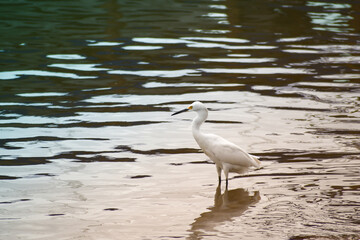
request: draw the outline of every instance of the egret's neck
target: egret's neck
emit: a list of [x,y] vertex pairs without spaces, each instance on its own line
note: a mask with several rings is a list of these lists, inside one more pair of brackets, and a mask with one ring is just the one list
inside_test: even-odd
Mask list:
[[202,111],[197,112],[197,115],[194,119],[192,123],[192,132],[195,139],[197,140],[197,138],[201,135],[200,128],[203,122],[207,119],[208,115],[208,113],[207,109],[205,109]]

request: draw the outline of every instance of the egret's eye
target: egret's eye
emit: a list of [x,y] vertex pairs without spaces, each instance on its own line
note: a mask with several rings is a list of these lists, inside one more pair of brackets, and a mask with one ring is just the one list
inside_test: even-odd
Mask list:
[[188,109],[191,110],[194,108],[191,106],[189,106]]

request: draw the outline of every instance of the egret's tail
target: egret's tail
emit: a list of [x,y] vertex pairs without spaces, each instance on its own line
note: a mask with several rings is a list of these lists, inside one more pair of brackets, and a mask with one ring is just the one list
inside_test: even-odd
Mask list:
[[257,168],[260,168],[261,162],[259,161],[259,157],[249,154],[254,161],[255,164],[253,165]]

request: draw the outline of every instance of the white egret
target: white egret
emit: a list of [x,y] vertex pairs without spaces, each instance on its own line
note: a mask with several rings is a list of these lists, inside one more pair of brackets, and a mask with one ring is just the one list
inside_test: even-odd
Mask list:
[[221,181],[221,173],[223,170],[226,180],[226,186],[228,186],[228,172],[244,173],[251,167],[260,168],[260,162],[257,157],[249,154],[239,147],[233,143],[217,135],[213,134],[204,133],[199,130],[203,122],[207,119],[208,115],[208,111],[204,104],[200,102],[196,101],[191,104],[188,108],[181,110],[172,114],[172,116],[178,114],[188,111],[195,111],[198,115],[193,119],[192,126],[192,133],[194,138],[200,147],[207,156],[215,163],[218,175],[219,183],[220,185]]

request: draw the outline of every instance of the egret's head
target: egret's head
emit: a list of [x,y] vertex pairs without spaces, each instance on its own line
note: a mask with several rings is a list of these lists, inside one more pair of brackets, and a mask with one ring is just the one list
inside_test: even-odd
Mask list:
[[198,101],[193,102],[189,107],[188,107],[184,109],[179,111],[172,114],[172,116],[175,115],[191,110],[190,111],[200,112],[202,111],[206,111],[207,113],[207,110],[204,104]]
[[188,109],[196,112],[206,110],[206,108],[204,104],[198,101],[196,101],[192,103],[188,108]]

